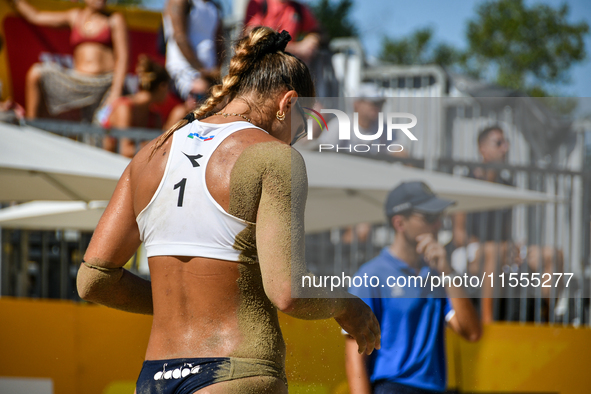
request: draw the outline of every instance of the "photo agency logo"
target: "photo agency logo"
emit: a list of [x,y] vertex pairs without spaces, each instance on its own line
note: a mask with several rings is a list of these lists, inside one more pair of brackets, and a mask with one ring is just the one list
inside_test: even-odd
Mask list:
[[[404,151],[404,146],[397,142],[401,142],[403,138],[407,138],[411,141],[418,141],[417,137],[409,130],[417,125],[417,118],[414,114],[403,112],[379,112],[372,131],[360,128],[360,112],[353,112],[353,122],[348,114],[342,110],[322,108],[318,111],[309,107],[303,107],[305,115],[309,117],[306,124],[307,140],[314,140],[314,121],[323,132],[334,138],[319,138],[318,152],[330,151],[334,152],[365,153],[369,152],[374,153],[387,152],[394,153]],[[331,114],[335,115],[335,120],[328,122],[323,114]],[[325,141],[331,139],[330,144]],[[335,126],[339,129],[334,130]]]

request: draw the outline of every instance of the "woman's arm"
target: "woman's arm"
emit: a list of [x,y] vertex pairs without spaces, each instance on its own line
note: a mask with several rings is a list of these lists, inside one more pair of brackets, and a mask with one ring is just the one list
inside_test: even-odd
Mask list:
[[53,12],[49,11],[40,11],[28,3],[24,0],[13,0],[12,2],[17,12],[30,23],[41,26],[57,27],[70,26],[74,20],[79,11],[78,9],[74,9],[66,11],[57,11]]
[[[133,119],[132,107],[128,100],[122,99],[111,103],[114,107],[109,119],[109,123],[112,128],[121,129],[126,129],[134,126]],[[126,157],[133,158],[136,152],[136,144],[132,139],[123,137],[119,139],[118,153]]]
[[170,0],[166,9],[167,14],[170,18],[173,29],[173,37],[179,49],[189,64],[197,71],[202,71],[203,67],[202,63],[198,59],[191,46],[187,34],[187,17],[189,13],[189,3],[185,0]]
[[125,78],[128,68],[129,50],[127,26],[123,15],[119,13],[113,13],[110,18],[109,21],[112,32],[114,57],[115,57],[115,66],[113,74],[113,80],[110,94],[108,99],[108,103],[111,103],[122,95]]
[[263,283],[267,296],[279,310],[294,317],[304,319],[321,319],[334,318],[357,342],[359,352],[371,353],[374,348],[379,348],[380,338],[379,324],[371,310],[361,299],[349,295],[343,291],[332,292],[325,288],[313,288],[313,298],[300,298],[292,294],[292,274],[299,283],[302,276],[314,276],[307,270],[304,258],[304,211],[307,194],[307,177],[303,159],[300,154],[287,145],[276,142],[254,144],[243,152],[233,168],[242,168],[248,166],[260,175],[261,194],[256,223],[257,248]]
[[140,245],[139,231],[135,218],[133,207],[132,189],[130,184],[131,174],[130,164],[125,171],[119,181],[115,191],[93,235],[92,239],[84,257],[85,262],[80,267],[77,278],[77,287],[80,297],[86,300],[113,308],[136,313],[147,314],[153,314],[151,283],[137,276],[122,268],[137,250]]
[[109,117],[109,124],[112,128],[123,129],[127,128],[132,127],[132,110],[131,106],[126,98],[123,98],[114,103],[112,111]]
[[448,322],[448,324],[453,331],[465,339],[470,342],[475,342],[479,340],[482,334],[482,327],[477,313],[470,298],[451,298],[451,303],[455,313]]
[[349,383],[349,392],[357,394],[371,394],[371,387],[366,364],[367,356],[364,354],[359,354],[357,351],[357,345],[352,337],[347,336],[345,340],[345,363],[348,385]]

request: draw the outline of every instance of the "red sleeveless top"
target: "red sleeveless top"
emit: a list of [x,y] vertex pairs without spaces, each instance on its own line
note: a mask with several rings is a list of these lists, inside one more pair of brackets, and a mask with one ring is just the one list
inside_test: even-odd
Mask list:
[[80,28],[77,24],[73,25],[69,41],[74,48],[83,43],[92,42],[102,44],[108,47],[113,47],[111,32],[109,25],[103,29],[96,34],[91,36],[87,36],[83,34]]

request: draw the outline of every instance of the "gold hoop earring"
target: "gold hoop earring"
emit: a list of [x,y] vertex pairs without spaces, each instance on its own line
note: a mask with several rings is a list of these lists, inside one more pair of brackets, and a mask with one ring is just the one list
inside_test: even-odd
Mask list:
[[276,117],[279,121],[283,121],[285,119],[286,115],[283,111],[279,110],[278,112],[277,110]]

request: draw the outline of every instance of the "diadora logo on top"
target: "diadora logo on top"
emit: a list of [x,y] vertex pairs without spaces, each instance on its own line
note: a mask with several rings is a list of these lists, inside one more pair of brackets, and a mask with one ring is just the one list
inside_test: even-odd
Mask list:
[[[307,140],[313,140],[313,120],[325,131],[338,137],[339,143],[336,147],[336,151],[343,150],[359,152],[367,152],[375,148],[379,151],[381,147],[391,152],[398,152],[404,150],[401,144],[370,143],[375,142],[384,141],[384,132],[388,143],[396,139],[394,134],[396,130],[400,130],[404,135],[412,141],[418,141],[417,137],[409,130],[417,125],[417,117],[410,113],[399,112],[385,113],[386,118],[384,123],[384,113],[380,112],[376,123],[377,131],[374,133],[361,133],[359,125],[359,112],[353,112],[353,123],[351,128],[351,121],[349,115],[343,111],[334,109],[320,109],[320,112],[308,107],[303,107],[311,112],[305,112],[310,117],[307,122]],[[330,129],[323,115],[327,113],[336,115],[338,130]],[[341,144],[352,139],[351,131],[353,131],[356,140],[368,141],[366,144],[345,145]],[[331,150],[335,150],[335,144],[320,144],[319,151]],[[410,122],[400,123],[405,120],[410,120]]]
[[191,133],[186,137],[193,139],[195,138],[195,137],[203,141],[208,141],[212,140],[215,136],[216,135],[206,136],[202,136],[195,132]]

